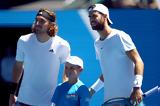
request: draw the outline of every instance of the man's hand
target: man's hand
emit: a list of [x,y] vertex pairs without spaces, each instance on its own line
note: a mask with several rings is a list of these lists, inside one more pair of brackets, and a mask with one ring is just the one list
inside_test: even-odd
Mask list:
[[9,102],[9,106],[15,106],[16,100],[17,102],[17,98],[14,94],[10,94]]
[[131,98],[131,100],[132,106],[136,106],[134,105],[138,106],[138,105],[142,100],[143,98],[141,88],[137,87],[135,87],[134,86],[133,91],[130,98]]
[[95,90],[91,88],[89,88],[90,96],[92,97],[95,92]]

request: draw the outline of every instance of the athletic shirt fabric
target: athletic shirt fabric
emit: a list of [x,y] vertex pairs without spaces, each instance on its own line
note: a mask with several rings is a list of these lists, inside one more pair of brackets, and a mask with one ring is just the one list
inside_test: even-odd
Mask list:
[[35,33],[31,33],[20,37],[17,44],[17,49],[16,60],[24,62],[24,73],[22,82],[20,88],[18,97],[18,101],[27,104],[37,106],[50,106],[51,104],[52,93],[53,93],[57,85],[57,80],[59,71],[60,63],[64,63],[66,59],[70,54],[70,47],[67,41],[64,40],[58,36],[52,37],[47,41],[43,43],[39,42],[36,37]]
[[131,93],[133,87],[134,73],[134,64],[129,58],[126,53],[126,51],[128,51],[132,50],[136,48],[132,40],[129,35],[122,31],[116,29],[112,29],[112,30],[111,34],[108,35],[106,39],[102,41],[98,38],[95,42],[95,47],[97,59],[99,60],[100,64],[104,79],[104,101],[106,101],[112,98],[121,97],[129,97]]
[[70,84],[67,82],[65,82],[61,84],[58,86],[57,87],[52,98],[52,102],[55,104],[57,105],[55,106],[89,106],[90,94],[88,89],[79,79],[78,82],[74,84]]

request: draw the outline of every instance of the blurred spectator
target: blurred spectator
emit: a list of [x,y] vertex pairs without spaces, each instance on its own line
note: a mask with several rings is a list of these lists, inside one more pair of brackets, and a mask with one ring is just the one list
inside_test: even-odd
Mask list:
[[160,9],[160,0],[1,0],[0,9],[10,9],[18,7],[21,8],[28,8],[32,9],[35,8],[39,8],[39,6],[43,7],[47,6],[47,8],[53,8],[70,9],[74,9],[85,8],[92,4],[99,3],[101,3],[105,5],[110,8],[147,8],[156,9]]
[[9,94],[8,90],[9,92],[9,87],[12,77],[12,69],[14,62],[15,58],[14,60],[14,51],[12,47],[10,46],[9,46],[5,48],[5,52],[3,58],[2,56],[0,67],[1,65],[0,71],[1,69],[0,74],[1,74],[0,77],[0,102],[2,106],[9,106]]
[[160,9],[160,0],[148,0],[148,7],[154,9]]
[[0,9],[9,9],[14,6],[25,4],[32,2],[39,1],[37,0],[1,0],[0,7]]
[[67,9],[74,9],[77,8],[75,9],[84,8],[88,7],[88,5],[90,2],[90,0],[64,0],[65,5],[64,8]]
[[156,9],[160,9],[160,0],[105,0],[100,3],[102,3],[108,7],[111,8],[147,8]]
[[[2,81],[1,74],[0,75],[0,83]],[[0,65],[1,63],[1,55],[0,57]],[[1,72],[1,67],[0,69],[0,74]]]
[[77,0],[64,0],[65,4],[68,5],[74,2],[75,1]]
[[12,47],[7,47],[5,50],[5,56],[2,58],[1,63],[1,75],[2,79],[6,82],[11,82],[12,80],[12,73],[13,65],[15,61],[15,59],[13,49]]
[[106,0],[87,0],[93,3],[91,4],[99,3],[104,1],[108,1]]

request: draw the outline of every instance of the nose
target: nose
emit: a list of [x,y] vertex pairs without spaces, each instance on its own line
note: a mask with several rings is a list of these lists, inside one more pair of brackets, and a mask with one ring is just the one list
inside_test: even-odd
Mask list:
[[90,22],[94,21],[95,19],[92,17],[90,17]]

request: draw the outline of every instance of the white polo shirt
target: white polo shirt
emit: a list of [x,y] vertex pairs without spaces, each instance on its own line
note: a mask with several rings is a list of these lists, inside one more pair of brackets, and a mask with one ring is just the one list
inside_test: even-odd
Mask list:
[[105,40],[101,41],[100,42],[99,37],[95,42],[95,48],[98,61],[99,60],[103,75],[104,79],[104,101],[105,101],[112,98],[121,97],[129,97],[133,86],[134,72],[134,64],[129,58],[126,54],[126,51],[129,51],[136,48],[134,44],[129,35],[122,31],[114,29],[113,28],[111,33]]
[[63,39],[56,35],[56,36],[51,38],[47,41],[43,43],[40,43],[37,39],[35,34],[32,33],[24,36],[21,36],[18,41],[17,48],[16,60],[24,62],[24,73],[18,97],[18,101],[21,102],[32,105],[41,106],[50,106],[51,104],[51,98],[57,85],[58,74],[59,72],[60,63],[64,63],[66,59],[70,54],[70,47],[67,41],[63,40]]

